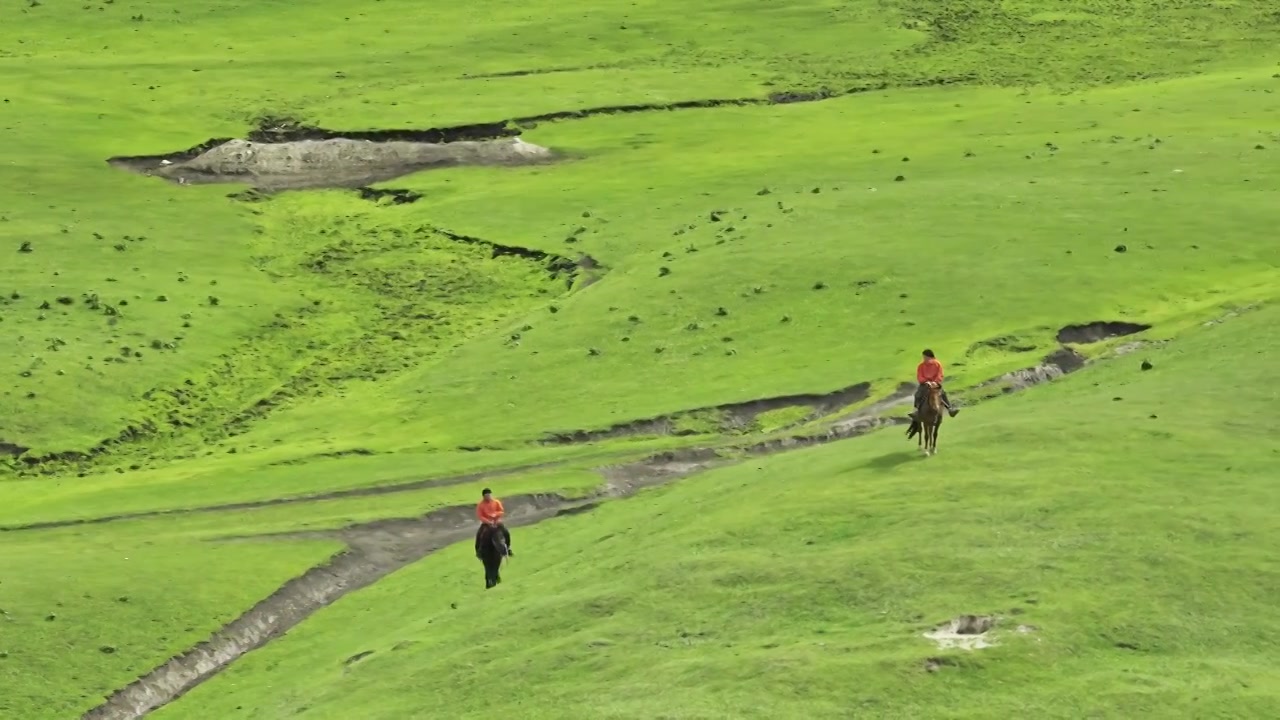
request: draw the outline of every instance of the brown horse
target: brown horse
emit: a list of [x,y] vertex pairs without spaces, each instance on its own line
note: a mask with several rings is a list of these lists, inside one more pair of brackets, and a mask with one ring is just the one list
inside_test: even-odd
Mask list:
[[920,429],[918,445],[926,457],[936,454],[938,433],[943,417],[943,406],[940,385],[930,383],[927,389],[922,407],[918,414]]

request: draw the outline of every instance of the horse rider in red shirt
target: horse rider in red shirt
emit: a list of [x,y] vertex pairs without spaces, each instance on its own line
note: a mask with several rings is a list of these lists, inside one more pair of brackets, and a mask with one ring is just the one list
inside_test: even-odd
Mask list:
[[505,510],[501,501],[493,497],[490,488],[484,488],[482,492],[482,500],[476,505],[476,516],[480,523],[475,540],[475,546],[477,557],[481,557],[480,546],[482,533],[486,525],[494,527],[502,532],[506,541],[508,557],[514,555],[510,548],[511,544],[511,539],[509,531],[502,522]]
[[960,410],[952,408],[945,389],[941,389],[944,376],[943,368],[932,350],[924,349],[922,355],[922,361],[917,368],[917,380],[919,384],[914,397],[914,411],[908,415],[913,422],[918,420],[918,414],[922,409],[926,397],[925,392],[929,384],[937,384],[941,390],[941,399],[950,416],[955,417]]

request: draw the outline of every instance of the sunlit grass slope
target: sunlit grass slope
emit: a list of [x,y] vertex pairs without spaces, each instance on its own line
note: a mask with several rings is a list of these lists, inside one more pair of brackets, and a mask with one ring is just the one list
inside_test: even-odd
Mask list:
[[[677,717],[1265,717],[1280,699],[1272,661],[1280,624],[1272,599],[1280,586],[1280,568],[1269,549],[1280,540],[1275,483],[1276,392],[1256,383],[1257,366],[1280,349],[1277,309],[1270,307],[1195,332],[1164,348],[1143,351],[1155,368],[1144,373],[1133,355],[974,410],[964,420],[944,425],[939,456],[924,461],[897,431],[739,465],[519,533],[522,550],[498,590],[483,592],[479,568],[467,547],[455,547],[347,598],[157,714],[158,719],[488,717],[496,713],[530,718]],[[964,612],[997,615],[996,647],[974,652],[939,649],[920,634]],[[367,650],[374,654],[347,668],[343,661]]]
[[[1260,2],[1205,8],[1166,3],[931,3],[724,2],[676,11],[666,2],[518,7],[489,2],[435,8],[398,0],[350,8],[335,3],[123,2],[82,4],[26,3],[1,10],[0,127],[21,137],[0,172],[8,203],[0,216],[0,334],[12,351],[0,359],[0,440],[41,454],[89,448],[123,433],[127,440],[98,466],[149,467],[206,452],[205,443],[261,428],[261,439],[324,447],[353,431],[392,447],[508,442],[683,406],[897,375],[923,339],[958,353],[987,332],[1029,331],[1089,312],[1162,316],[1225,286],[1243,294],[1274,261],[1256,230],[1275,223],[1255,190],[1275,181],[1269,150],[1276,21]],[[317,193],[249,205],[226,199],[226,187],[176,187],[109,168],[106,157],[181,149],[211,137],[240,136],[261,115],[287,115],[341,129],[425,127],[616,104],[762,96],[779,91],[890,89],[807,106],[643,114],[531,128],[527,136],[565,153],[567,161],[542,170],[435,172],[403,181],[431,192],[413,207],[380,208],[340,193]],[[489,239],[599,257],[612,272],[548,317],[560,288],[530,268],[416,232],[425,222]],[[1073,89],[1200,73],[1203,79],[1077,95],[974,90],[893,90],[940,83]],[[1138,235],[1124,260],[1108,254],[1125,226]],[[709,229],[709,212],[723,208],[748,214]],[[535,329],[515,351],[500,341],[527,324]],[[315,259],[346,253],[338,271],[316,272]],[[586,229],[575,247],[562,243],[578,226]],[[924,261],[938,252],[948,263],[935,271]],[[947,292],[938,291],[929,273],[945,273]],[[1045,313],[1049,295],[1069,300]]]

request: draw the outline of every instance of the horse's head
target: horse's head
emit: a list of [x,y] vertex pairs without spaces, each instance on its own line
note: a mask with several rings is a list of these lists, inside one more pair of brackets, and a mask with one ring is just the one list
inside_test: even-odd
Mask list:
[[940,411],[942,406],[941,385],[937,383],[931,382],[927,384],[927,392],[926,399],[929,407]]

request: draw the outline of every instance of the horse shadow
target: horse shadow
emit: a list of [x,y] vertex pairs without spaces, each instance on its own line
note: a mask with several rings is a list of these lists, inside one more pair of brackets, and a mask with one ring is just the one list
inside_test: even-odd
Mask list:
[[919,452],[909,451],[898,451],[874,457],[856,467],[856,469],[867,469],[882,472],[891,471],[907,463],[917,461],[921,459]]

